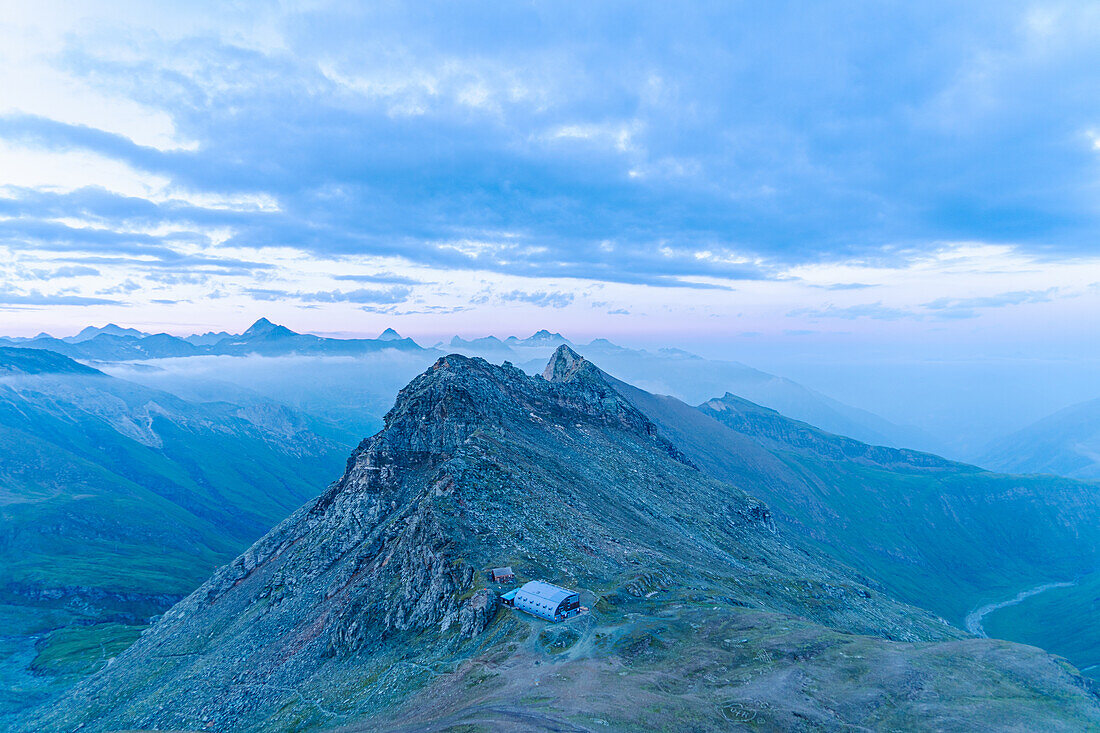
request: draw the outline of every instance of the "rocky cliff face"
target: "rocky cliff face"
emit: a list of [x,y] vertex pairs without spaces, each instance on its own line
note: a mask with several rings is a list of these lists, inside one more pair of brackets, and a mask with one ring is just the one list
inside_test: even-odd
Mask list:
[[[759,618],[759,627],[789,628],[790,613],[805,618],[807,639],[831,629],[867,635],[871,646],[893,640],[936,642],[962,636],[931,615],[897,603],[867,587],[855,573],[778,534],[765,504],[702,473],[590,364],[563,346],[539,379],[513,368],[457,356],[444,357],[401,391],[380,432],[356,448],[342,477],[162,617],[132,648],[50,710],[40,712],[27,728],[273,730],[317,728],[368,720],[380,725],[423,698],[471,699],[485,664],[514,663],[521,678],[545,661],[581,658],[617,665],[667,657],[679,634],[702,633],[715,620]],[[552,626],[499,607],[483,571],[501,564],[512,565],[521,581],[540,578],[578,589],[592,612],[574,624]],[[755,647],[757,635],[722,630],[727,647],[771,665],[773,652]],[[812,659],[822,650],[811,642],[791,659]],[[1062,698],[1074,684],[1054,674]],[[419,721],[411,731],[447,724]],[[663,662],[671,672],[686,660]],[[598,694],[594,686],[568,694]],[[537,644],[541,657],[525,656]],[[625,717],[621,729],[638,728]]]

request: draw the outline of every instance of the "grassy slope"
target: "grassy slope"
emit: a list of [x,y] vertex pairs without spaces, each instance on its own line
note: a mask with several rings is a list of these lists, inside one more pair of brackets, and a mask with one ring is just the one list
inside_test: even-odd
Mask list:
[[990,637],[1010,639],[1038,646],[1071,659],[1087,674],[1100,679],[1100,628],[1095,621],[1100,610],[1100,572],[1082,577],[1076,586],[1051,589],[1026,599],[1018,604],[999,609],[986,616],[984,622],[985,631]]
[[[1077,545],[1078,531],[1060,518],[1059,496],[1081,497],[1082,486],[1056,477],[1020,477],[965,470],[935,475],[904,474],[868,467],[815,460],[792,454],[779,454],[785,462],[813,479],[812,484],[828,486],[817,496],[837,513],[826,525],[816,525],[813,508],[776,494],[761,497],[812,530],[812,535],[843,558],[886,585],[894,595],[933,610],[957,624],[974,607],[1040,583],[1067,579],[1096,564],[1097,527],[1086,527],[1088,534]],[[1100,494],[1093,489],[1085,489],[1085,494]]]
[[[554,625],[506,608],[498,624],[502,638],[484,653],[458,664],[419,673],[430,685],[393,714],[341,728],[342,733],[374,731],[391,733],[518,730],[697,731],[742,729],[777,730],[939,730],[1068,731],[1093,729],[1100,720],[1063,665],[1036,649],[985,640],[962,640],[912,645],[835,632],[789,616],[718,607],[660,595]],[[315,709],[302,719],[309,726],[333,726],[340,718]]]
[[[196,585],[215,565],[241,546],[243,540],[225,536],[217,527],[148,489],[151,456],[133,441],[117,441],[116,451],[133,454],[130,473],[133,479],[22,431],[0,427],[0,450],[5,455],[4,463],[21,463],[20,470],[4,470],[2,482],[5,504],[0,507],[0,587],[20,582],[50,588],[80,586],[118,592],[183,594]],[[131,455],[115,456],[113,463],[125,462]],[[169,462],[165,472],[170,475],[177,472]],[[162,486],[167,477],[153,473]]]
[[[148,423],[162,445],[146,445],[123,434],[96,415],[82,409],[76,397],[66,402],[54,395],[5,393],[0,405],[0,523],[0,586],[29,582],[48,587],[86,586],[113,591],[155,594],[185,594],[226,559],[317,492],[340,468],[345,447],[325,442],[317,455],[297,455],[272,443],[242,421],[232,421],[144,389],[141,398],[154,396],[175,410],[188,410],[185,422],[176,415],[153,414]],[[119,390],[119,380],[100,377],[111,390]],[[92,395],[105,401],[114,394]],[[83,385],[77,397],[86,399]]]

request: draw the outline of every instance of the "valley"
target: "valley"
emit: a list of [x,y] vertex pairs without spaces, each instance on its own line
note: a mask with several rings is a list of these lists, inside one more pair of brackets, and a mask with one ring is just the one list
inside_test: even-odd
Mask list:
[[1014,606],[1034,596],[1059,588],[1065,588],[1075,586],[1077,581],[1072,582],[1066,582],[1048,583],[1040,585],[1021,591],[1011,599],[987,604],[976,609],[967,615],[964,624],[964,628],[973,635],[983,637],[988,637],[983,625],[983,619],[996,611]]
[[1076,582],[1051,588],[1041,593],[1029,596],[1014,604],[1000,608],[985,617],[983,625],[986,634],[993,637],[1014,639],[1024,643],[1035,645],[1071,659],[1085,675],[1100,679],[1100,629],[1094,621],[1100,602],[1100,578],[1096,572],[1079,578]]
[[149,621],[186,595],[212,571],[320,489],[311,476],[338,471],[348,445],[283,407],[270,404],[189,403],[166,393],[123,381],[48,351],[0,348],[0,613],[6,629],[0,687],[8,691],[0,716],[34,703],[42,695],[62,689],[101,666],[132,642]]

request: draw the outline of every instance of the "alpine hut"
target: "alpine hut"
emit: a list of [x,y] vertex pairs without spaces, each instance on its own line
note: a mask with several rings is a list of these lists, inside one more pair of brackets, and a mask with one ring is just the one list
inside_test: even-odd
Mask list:
[[490,575],[492,582],[499,583],[510,583],[515,581],[515,575],[511,567],[501,567],[497,568],[493,568],[490,572]]
[[517,590],[512,600],[514,607],[536,616],[555,622],[577,615],[580,611],[580,600],[577,592],[540,581],[530,581]]

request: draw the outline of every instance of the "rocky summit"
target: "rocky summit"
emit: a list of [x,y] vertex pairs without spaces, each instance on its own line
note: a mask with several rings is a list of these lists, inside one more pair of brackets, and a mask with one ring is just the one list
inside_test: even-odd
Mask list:
[[[1100,725],[1100,703],[1069,665],[1034,648],[968,637],[932,614],[894,600],[861,575],[776,525],[765,503],[703,472],[593,365],[562,345],[541,377],[457,355],[442,358],[400,392],[382,430],[356,448],[342,477],[166,613],[130,649],[48,709],[26,719],[26,730],[478,730],[717,730],[746,724],[772,730],[910,729],[963,730],[982,728],[1073,730]],[[556,625],[502,606],[485,570],[510,565],[520,582],[537,579],[578,590],[586,613]]]

